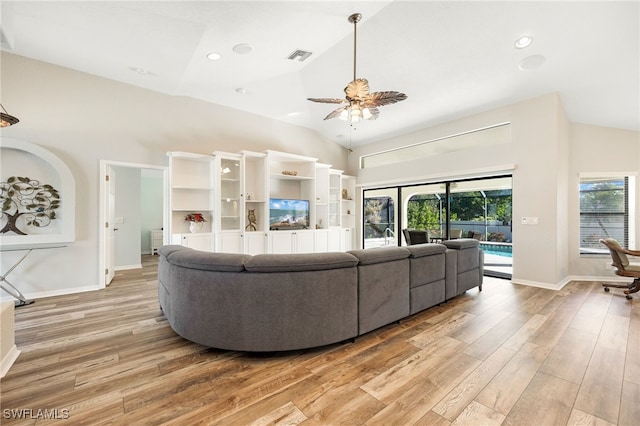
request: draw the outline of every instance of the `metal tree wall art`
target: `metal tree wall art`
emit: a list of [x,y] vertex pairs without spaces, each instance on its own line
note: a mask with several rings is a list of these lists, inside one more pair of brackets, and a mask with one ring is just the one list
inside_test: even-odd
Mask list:
[[[60,206],[60,195],[54,187],[48,184],[42,184],[38,181],[25,177],[12,176],[5,182],[0,182],[0,202],[2,206],[2,221],[4,225],[0,230],[0,234],[11,232],[21,235],[28,235],[28,227],[35,227],[40,228],[48,226],[56,217],[56,211]],[[22,230],[17,226],[23,226]],[[23,220],[18,221],[19,217]]]

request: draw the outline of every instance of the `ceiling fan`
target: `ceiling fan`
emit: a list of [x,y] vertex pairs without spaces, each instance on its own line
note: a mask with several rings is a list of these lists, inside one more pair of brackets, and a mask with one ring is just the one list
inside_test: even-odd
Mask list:
[[377,119],[379,115],[379,111],[378,107],[396,103],[408,99],[406,94],[395,91],[370,92],[369,84],[367,78],[356,78],[356,57],[357,49],[356,45],[357,37],[357,24],[363,16],[359,13],[354,13],[348,17],[348,21],[354,24],[354,56],[353,79],[344,89],[346,97],[344,99],[336,98],[307,98],[308,100],[321,103],[347,104],[333,111],[323,119],[326,120],[337,117],[342,120],[354,122],[365,120]]

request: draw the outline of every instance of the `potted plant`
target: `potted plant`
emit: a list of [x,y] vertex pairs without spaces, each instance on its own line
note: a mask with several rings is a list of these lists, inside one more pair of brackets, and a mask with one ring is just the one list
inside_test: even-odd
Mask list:
[[192,233],[199,232],[202,228],[203,225],[206,220],[203,215],[204,214],[197,212],[199,213],[191,213],[185,216],[185,221],[188,221],[190,223],[189,227],[189,231]]

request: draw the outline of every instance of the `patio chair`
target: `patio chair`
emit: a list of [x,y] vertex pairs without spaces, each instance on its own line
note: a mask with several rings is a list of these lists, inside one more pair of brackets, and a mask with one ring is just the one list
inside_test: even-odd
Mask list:
[[627,255],[636,257],[640,257],[640,250],[631,250],[625,249],[620,245],[618,241],[612,238],[600,239],[600,243],[604,244],[609,249],[612,260],[612,264],[616,269],[615,274],[620,276],[634,278],[634,280],[631,284],[622,285],[603,283],[604,290],[608,292],[610,288],[625,288],[624,293],[627,299],[632,299],[631,294],[640,291],[640,262],[630,262]]
[[449,238],[452,239],[458,239],[462,238],[462,234],[463,230],[461,229],[451,229]]
[[429,242],[429,236],[427,231],[425,230],[409,230],[408,232],[410,237],[411,245],[427,243]]
[[404,228],[402,230],[405,240],[407,246],[411,245],[410,230],[413,230],[413,228]]

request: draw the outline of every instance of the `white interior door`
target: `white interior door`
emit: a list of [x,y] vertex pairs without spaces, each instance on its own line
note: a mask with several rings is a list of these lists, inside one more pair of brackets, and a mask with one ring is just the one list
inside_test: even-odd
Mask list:
[[114,225],[115,219],[115,174],[111,166],[107,166],[106,182],[105,180],[107,198],[106,196],[105,211],[106,225],[105,234],[105,285],[109,285],[114,278],[115,264],[115,233],[117,230]]

